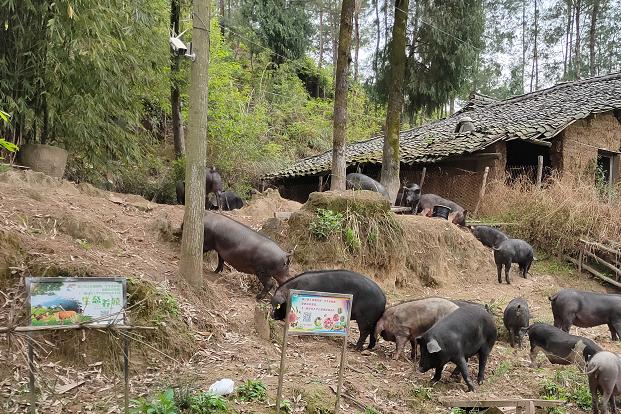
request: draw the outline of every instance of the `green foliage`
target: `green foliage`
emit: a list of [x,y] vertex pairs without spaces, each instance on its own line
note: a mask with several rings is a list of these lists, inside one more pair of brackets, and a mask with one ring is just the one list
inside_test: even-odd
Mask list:
[[318,208],[316,211],[315,219],[310,223],[310,231],[313,236],[319,240],[326,240],[331,234],[338,233],[340,234],[344,220],[344,216],[342,213],[333,211],[328,209]]
[[259,41],[266,47],[274,52],[273,61],[279,63],[283,63],[284,59],[297,59],[303,56],[308,47],[312,28],[302,2],[290,2],[283,0],[246,0],[242,2],[241,17],[247,22],[249,29],[253,31]]
[[[586,376],[578,371],[574,367],[563,369],[558,369],[552,377],[545,380],[542,382],[540,394],[543,399],[562,400],[576,404],[580,408],[584,410],[590,410],[591,406],[591,396]],[[565,411],[555,411],[555,413],[560,413]]]
[[363,414],[379,414],[381,413],[374,408],[375,407],[367,406],[369,407],[365,407]]
[[280,412],[283,414],[289,414],[293,413],[293,407],[291,401],[287,400],[289,399],[285,399],[281,401],[280,406]]
[[191,407],[192,413],[201,414],[215,414],[224,413],[228,412],[228,401],[224,397],[207,392],[203,392],[193,397],[191,403]]
[[359,236],[356,230],[348,227],[344,230],[343,234],[343,238],[346,245],[350,251],[354,251],[360,249],[361,245],[361,241]]
[[238,387],[237,394],[241,401],[246,401],[250,402],[257,401],[262,402],[266,401],[267,397],[267,388],[265,384],[260,380],[254,380],[250,379]]
[[428,387],[420,386],[415,386],[411,391],[411,393],[412,397],[420,401],[427,401],[431,400],[431,393],[432,389]]
[[135,400],[132,402],[138,406],[132,411],[137,414],[177,414],[178,412],[174,397],[174,391],[170,388],[155,396],[155,398],[150,401],[146,399]]

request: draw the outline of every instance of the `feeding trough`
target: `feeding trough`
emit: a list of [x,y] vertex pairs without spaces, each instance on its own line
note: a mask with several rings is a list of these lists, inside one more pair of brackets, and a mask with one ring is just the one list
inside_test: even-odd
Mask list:
[[441,218],[448,220],[449,213],[453,210],[451,208],[443,205],[435,205],[433,208],[432,217],[436,217]]

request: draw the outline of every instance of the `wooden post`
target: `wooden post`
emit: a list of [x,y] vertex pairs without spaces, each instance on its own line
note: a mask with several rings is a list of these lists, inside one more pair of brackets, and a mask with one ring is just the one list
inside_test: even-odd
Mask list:
[[31,334],[29,332],[27,341],[28,343],[28,356],[29,376],[30,400],[30,414],[36,414],[36,401],[35,378],[34,351],[33,346]]
[[129,407],[129,336],[124,334],[124,400],[125,414],[130,414]]
[[426,173],[426,167],[423,167],[421,175],[421,179],[419,185],[419,186],[421,190],[421,194],[422,194],[422,190],[425,179]]
[[345,354],[347,342],[347,336],[343,336],[343,344],[339,372],[339,378],[337,387],[336,396],[335,408],[334,413],[337,414],[340,408],[340,403],[339,405],[340,400],[342,384],[343,380],[343,373],[345,362]]
[[580,249],[579,255],[578,270],[579,274],[583,273],[582,272],[582,268],[584,256],[584,252],[586,248],[587,247],[583,244]]
[[541,187],[542,182],[543,164],[543,156],[541,155],[538,156],[537,176],[537,187]]
[[323,176],[320,175],[319,177],[318,192],[322,192],[323,184]]
[[291,292],[289,292],[289,297],[287,303],[287,309],[285,315],[285,328],[283,334],[283,341],[281,351],[281,359],[279,373],[279,379],[276,400],[276,414],[280,414],[280,406],[282,394],[282,388],[284,376],[286,355],[287,341],[288,332],[289,328],[289,315],[291,299]]
[[484,173],[483,176],[482,185],[479,194],[479,198],[476,205],[474,212],[475,217],[477,215],[480,204],[485,195],[486,185],[489,172],[489,167],[485,167]]

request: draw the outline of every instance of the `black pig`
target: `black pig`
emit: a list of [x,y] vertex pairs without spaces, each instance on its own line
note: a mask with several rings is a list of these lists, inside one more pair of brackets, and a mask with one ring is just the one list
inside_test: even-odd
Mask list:
[[563,289],[556,294],[549,298],[554,316],[554,326],[568,332],[572,325],[580,327],[590,327],[607,324],[610,330],[612,341],[621,340],[621,295],[588,292],[571,289]]
[[385,294],[379,286],[372,280],[358,273],[346,270],[322,270],[305,272],[289,280],[278,288],[272,298],[272,317],[276,320],[283,320],[286,315],[286,306],[289,296],[289,290],[292,289],[351,294],[354,296],[351,311],[351,320],[356,320],[360,331],[360,337],[356,346],[356,350],[362,350],[366,338],[370,335],[368,349],[372,349],[375,345],[376,341],[374,334],[377,322],[383,314],[386,304]]
[[498,282],[502,284],[502,268],[505,267],[505,281],[510,285],[510,279],[509,274],[512,263],[517,263],[523,278],[526,278],[531,265],[534,258],[533,249],[526,241],[519,239],[507,239],[501,243],[498,247],[494,247],[494,259],[497,267],[498,277]]
[[511,347],[515,347],[516,339],[519,348],[522,348],[522,340],[525,332],[529,324],[529,310],[528,303],[522,298],[516,298],[509,302],[509,303],[505,309],[503,315],[503,323],[509,333]]
[[467,304],[463,305],[442,319],[416,340],[420,348],[419,372],[425,372],[435,367],[435,374],[432,381],[439,382],[445,364],[452,361],[457,367],[467,385],[469,391],[474,391],[474,386],[469,378],[467,364],[468,358],[478,354],[479,364],[479,370],[477,380],[480,385],[483,381],[485,369],[488,357],[495,343],[497,336],[497,332],[492,316],[481,307]]
[[566,365],[579,361],[580,357],[586,362],[592,356],[603,349],[600,346],[590,339],[569,334],[553,326],[540,323],[535,323],[529,327],[527,331],[529,336],[531,366],[535,366],[538,352],[542,351],[551,363],[555,364]]

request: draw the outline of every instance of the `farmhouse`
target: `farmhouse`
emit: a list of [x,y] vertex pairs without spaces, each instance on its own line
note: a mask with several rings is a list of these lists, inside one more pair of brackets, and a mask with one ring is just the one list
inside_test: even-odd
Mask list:
[[[621,73],[576,81],[560,83],[550,88],[500,101],[474,92],[465,106],[449,117],[401,132],[400,139],[401,161],[401,178],[404,183],[419,182],[422,168],[427,168],[423,192],[435,193],[454,200],[468,208],[476,205],[485,167],[489,167],[489,179],[526,174],[534,178],[539,156],[543,156],[544,175],[550,174],[553,170],[578,174],[586,173],[595,176],[596,171],[610,185],[619,183],[621,174]],[[322,154],[300,160],[287,168],[268,174],[264,178],[278,187],[282,195],[293,200],[304,202],[311,192],[326,189],[329,181],[331,162],[331,150]],[[378,179],[381,167],[383,136],[379,135],[368,140],[348,144],[346,152],[348,172],[358,171]]]

